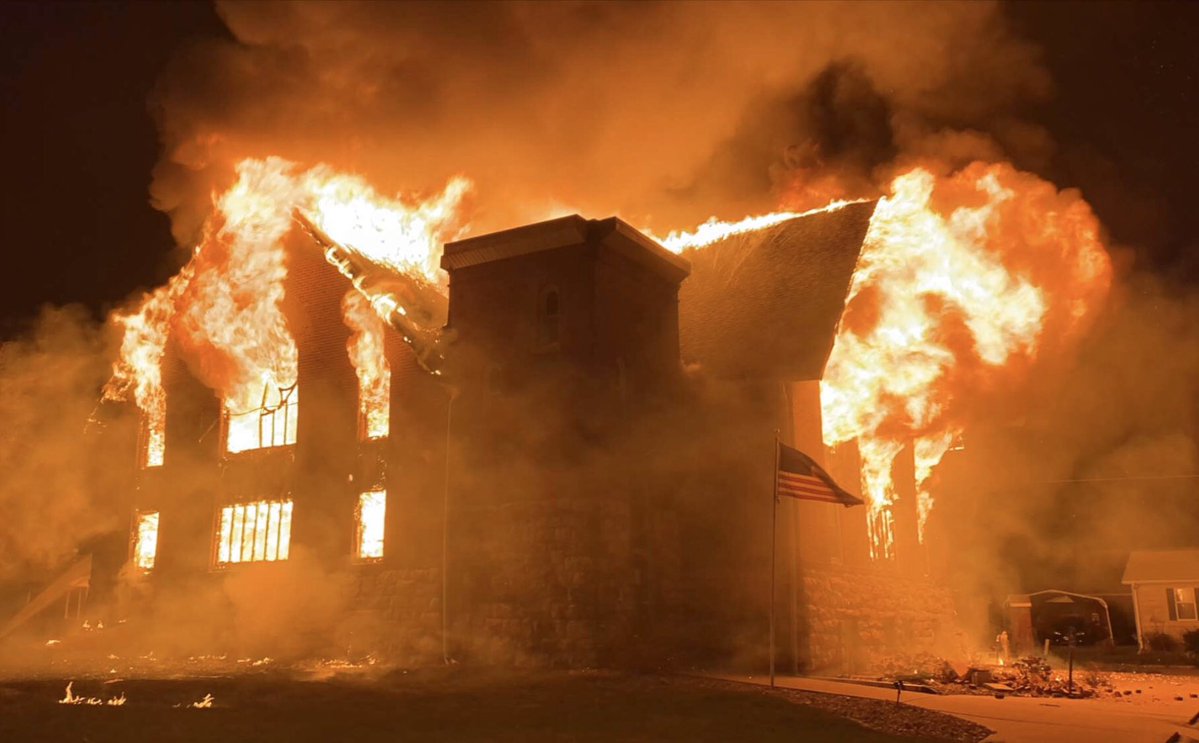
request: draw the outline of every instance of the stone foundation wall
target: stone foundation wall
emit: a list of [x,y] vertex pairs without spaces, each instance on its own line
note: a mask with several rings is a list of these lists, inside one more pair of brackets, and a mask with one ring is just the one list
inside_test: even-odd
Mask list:
[[856,569],[832,566],[802,570],[800,590],[803,604],[801,634],[808,641],[807,670],[843,673],[866,672],[887,659],[924,653],[944,654],[960,641],[952,595],[948,590],[925,579],[905,578],[884,569]]
[[352,617],[346,624],[339,639],[351,654],[371,652],[398,662],[419,665],[441,661],[441,571],[436,568],[390,568],[382,566],[362,565],[352,583]]
[[451,567],[450,615],[457,647],[468,657],[486,662],[583,667],[608,664],[610,655],[627,636],[632,598],[628,502],[614,497],[606,500],[576,496],[557,499],[508,503],[498,508],[479,509],[463,515],[459,521],[462,546],[457,570]]

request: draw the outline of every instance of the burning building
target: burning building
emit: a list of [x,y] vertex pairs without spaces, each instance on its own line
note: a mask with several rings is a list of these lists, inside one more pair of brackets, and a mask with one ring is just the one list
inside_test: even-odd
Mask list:
[[1006,166],[980,164],[943,178],[918,168],[898,177],[882,199],[836,203],[808,213],[781,213],[657,239],[618,220],[568,217],[466,238],[461,207],[471,185],[459,177],[430,198],[382,197],[359,178],[271,159],[242,161],[235,184],[214,199],[214,212],[187,266],[119,320],[124,342],[107,398],[135,402],[140,420],[129,492],[130,540],[122,611],[165,619],[200,614],[236,637],[253,625],[272,637],[325,638],[326,647],[375,647],[414,661],[453,657],[590,665],[683,659],[760,661],[770,604],[772,462],[775,437],[812,454],[849,487],[861,483],[866,509],[790,501],[781,508],[777,615],[784,618],[780,653],[798,668],[852,667],[872,654],[932,648],[952,640],[953,601],[936,583],[924,544],[932,470],[962,431],[962,387],[1008,375],[1033,355],[1046,328],[1069,332],[1106,287],[1106,260],[1085,202]]
[[[221,402],[183,362],[182,342],[169,338],[161,362],[166,424],[156,437],[143,425],[132,542],[133,565],[155,592],[226,580],[239,571],[267,571],[298,556],[344,574],[351,612],[371,615],[383,644],[413,656],[438,650],[460,656],[551,661],[583,666],[681,654],[728,658],[753,645],[766,615],[768,464],[772,431],[810,451],[822,452],[819,385],[875,204],[863,202],[782,222],[768,229],[730,237],[682,258],[619,220],[569,217],[447,244],[441,262],[449,277],[448,304],[426,297],[420,329],[385,324],[371,307],[388,281],[405,282],[307,223],[317,243],[297,232],[287,239],[281,311],[294,339],[296,373],[283,381],[267,378],[242,410]],[[871,562],[866,515],[815,503],[790,504],[784,514],[784,579],[778,596],[792,639],[782,649],[798,665],[827,667],[900,640],[927,646],[952,616],[952,602],[921,582],[925,567],[916,546],[914,493],[895,508],[900,560]],[[412,336],[441,324],[434,370],[428,344]],[[861,604],[863,592],[889,607],[884,615]],[[857,480],[849,460],[839,464],[849,483]]]

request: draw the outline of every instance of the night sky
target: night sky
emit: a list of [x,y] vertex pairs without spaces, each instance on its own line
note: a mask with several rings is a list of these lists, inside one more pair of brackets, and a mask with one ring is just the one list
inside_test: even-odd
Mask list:
[[[137,289],[161,284],[173,270],[175,257],[167,218],[149,205],[147,189],[158,152],[157,136],[146,101],[160,71],[176,49],[197,38],[229,36],[213,8],[205,3],[38,3],[0,3],[0,80],[5,100],[2,141],[6,185],[3,206],[6,269],[0,273],[0,335],[8,338],[29,322],[43,303],[83,303],[99,315]],[[1051,162],[1039,170],[1060,186],[1079,186],[1111,233],[1111,242],[1128,250],[1122,262],[1192,287],[1199,282],[1199,210],[1194,206],[1199,155],[1199,4],[1019,3],[1005,9],[1015,29],[1040,47],[1056,88],[1051,100],[1024,114],[1047,127],[1058,145]]]

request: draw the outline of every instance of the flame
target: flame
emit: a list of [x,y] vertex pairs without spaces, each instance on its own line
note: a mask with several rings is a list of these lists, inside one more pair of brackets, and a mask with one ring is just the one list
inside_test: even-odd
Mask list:
[[818,208],[800,212],[786,211],[747,217],[735,222],[718,221],[714,216],[693,231],[672,231],[665,237],[657,237],[647,230],[642,231],[667,249],[677,254],[689,249],[699,248],[735,235],[762,230],[793,219],[818,213],[835,211],[849,204],[862,201],[836,200]]
[[217,565],[223,565],[232,563],[287,560],[289,556],[293,501],[261,501],[223,506],[221,510],[218,532]]
[[862,486],[869,500],[874,557],[893,555],[893,520],[889,509],[898,496],[891,471],[897,456],[909,445],[913,450],[920,539],[933,504],[927,482],[956,437],[962,433],[969,392],[1009,380],[1035,359],[1046,338],[1068,339],[1107,292],[1111,272],[1108,256],[1098,237],[1099,225],[1088,205],[1074,191],[1059,192],[1053,185],[1003,164],[977,163],[942,179],[919,167],[896,177],[874,212],[850,289],[847,306],[822,383],[821,396],[825,443],[831,447],[856,439],[862,462]]
[[382,559],[384,551],[386,498],[387,492],[381,489],[360,493],[356,516],[357,517],[358,557],[365,560]]
[[163,463],[166,397],[161,379],[161,364],[168,337],[177,337],[181,351],[198,377],[221,397],[226,417],[226,447],[229,452],[293,443],[298,400],[298,353],[283,308],[287,264],[284,240],[294,226],[293,213],[299,209],[334,239],[378,265],[435,285],[445,285],[439,265],[442,242],[459,237],[465,229],[463,202],[472,185],[465,177],[452,178],[441,193],[425,199],[408,196],[386,197],[377,193],[360,177],[337,172],[323,164],[302,172],[295,163],[273,157],[243,160],[236,167],[236,180],[228,190],[214,197],[214,209],[188,265],[164,287],[147,296],[136,311],[116,318],[124,331],[121,354],[105,394],[112,400],[133,397],[144,415],[147,434],[147,466]]
[[390,412],[390,391],[391,371],[384,352],[384,330],[383,321],[366,298],[358,291],[351,288],[343,300],[342,306],[345,323],[353,332],[347,342],[347,350],[358,377],[360,427],[365,438],[372,439],[384,438],[389,434]]
[[159,512],[143,512],[137,514],[134,549],[134,563],[138,568],[148,571],[153,569],[155,563],[159,528]]
[[175,304],[190,282],[193,271],[190,264],[165,285],[146,296],[139,310],[128,314],[114,313],[114,321],[122,330],[120,360],[113,363],[113,375],[103,391],[104,399],[123,400],[131,390],[136,403],[144,413],[141,454],[141,466],[146,467],[160,466],[164,463],[165,446],[166,397],[162,382],[161,365],[167,344],[169,324],[175,312]]
[[124,691],[118,696],[105,699],[97,697],[78,696],[73,693],[73,680],[67,684],[64,697],[57,702],[60,704],[81,705],[94,706],[124,706],[127,700]]
[[[939,177],[919,166],[897,176],[874,210],[851,286],[846,308],[820,388],[825,445],[833,447],[855,440],[860,454],[862,488],[868,500],[872,557],[892,557],[896,528],[891,507],[898,497],[892,471],[896,458],[909,447],[913,457],[919,539],[934,505],[929,486],[936,467],[964,430],[968,401],[975,390],[1011,379],[1035,359],[1046,338],[1069,340],[1108,291],[1111,262],[1098,236],[1100,227],[1088,204],[1074,191],[1059,192],[1053,185],[1009,165],[977,162],[951,175]],[[764,229],[801,216],[840,209],[853,201],[835,200],[807,212],[783,211],[727,222],[711,219],[692,232],[673,232],[657,241],[674,252],[701,247],[737,234]],[[813,193],[844,193],[825,184],[787,203],[804,204]]]

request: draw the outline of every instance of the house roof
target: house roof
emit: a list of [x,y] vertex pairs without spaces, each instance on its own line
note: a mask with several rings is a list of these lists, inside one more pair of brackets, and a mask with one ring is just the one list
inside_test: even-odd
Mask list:
[[714,375],[729,377],[751,376],[792,380],[820,380],[830,354],[852,278],[877,201],[853,203],[836,210],[798,217],[764,230],[736,235],[684,254],[692,263],[692,274],[680,289],[680,342],[684,361],[698,362]]
[[614,251],[673,282],[682,281],[691,270],[687,260],[672,253],[616,216],[600,220],[587,220],[578,214],[465,239],[445,244],[441,266],[448,271],[559,248],[588,243],[599,245]]
[[1122,579],[1122,584],[1148,583],[1199,582],[1199,550],[1173,550],[1169,551],[1135,551],[1130,554]]

